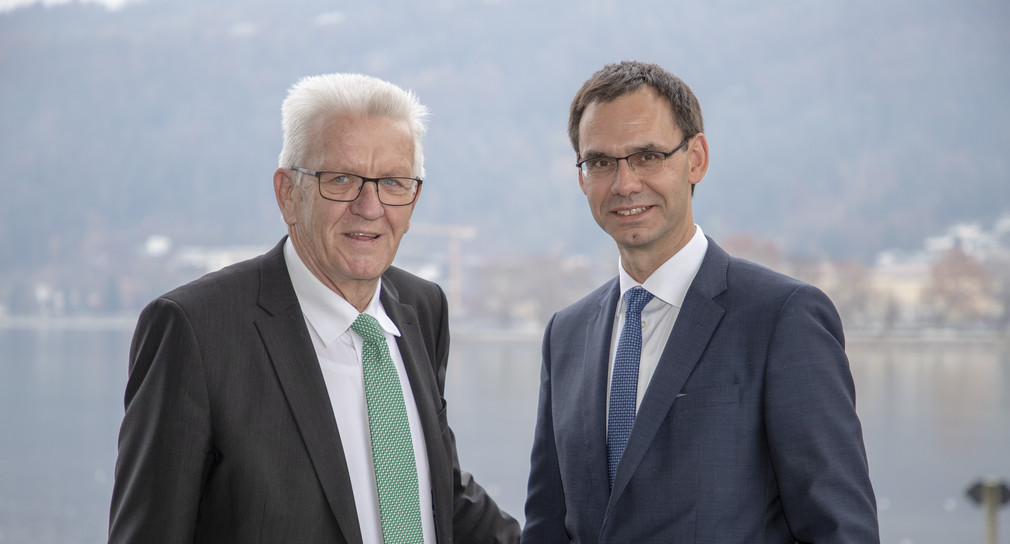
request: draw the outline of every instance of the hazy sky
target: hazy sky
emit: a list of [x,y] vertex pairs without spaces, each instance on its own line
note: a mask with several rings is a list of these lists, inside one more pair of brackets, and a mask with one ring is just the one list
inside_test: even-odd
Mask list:
[[[1,99],[0,132],[19,135],[0,144],[0,158],[12,171],[39,172],[39,186],[23,184],[0,205],[0,255],[15,248],[48,260],[52,237],[120,240],[170,234],[177,243],[263,243],[277,235],[278,215],[270,184],[237,196],[221,180],[223,163],[230,180],[270,180],[280,142],[278,109],[287,87],[304,75],[338,70],[374,74],[417,91],[434,114],[425,146],[429,178],[416,222],[478,226],[481,235],[470,251],[588,253],[608,259],[614,245],[588,214],[565,133],[568,106],[579,83],[605,63],[621,59],[648,60],[670,68],[690,82],[704,107],[713,163],[693,205],[695,221],[717,240],[743,235],[767,241],[788,255],[860,259],[867,263],[881,250],[914,250],[952,225],[977,221],[985,228],[1010,209],[1009,96],[1010,8],[1006,0],[840,0],[812,3],[790,1],[634,0],[635,9],[655,16],[617,25],[628,4],[610,0],[440,0],[436,2],[297,0],[287,2],[100,0],[0,0],[0,52]],[[521,157],[521,172],[502,167],[502,157]],[[52,196],[94,186],[71,200]],[[51,174],[65,168],[77,172],[73,178]]]
[[128,3],[134,3],[142,0],[0,0],[0,12],[10,11],[18,8],[40,3],[46,6],[50,6],[68,4],[73,2],[86,3],[95,3],[103,5],[111,10],[116,10],[121,8]]

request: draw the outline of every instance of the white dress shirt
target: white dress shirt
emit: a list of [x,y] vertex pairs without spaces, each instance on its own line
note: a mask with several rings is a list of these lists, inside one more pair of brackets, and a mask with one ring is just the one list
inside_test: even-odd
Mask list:
[[[290,277],[309,330],[335,416],[351,484],[364,544],[382,544],[383,540],[371,447],[371,442],[364,388],[362,360],[363,340],[349,328],[359,313],[349,302],[326,286],[310,272],[298,256],[289,237],[284,246],[284,255]],[[435,540],[429,466],[419,415],[402,358],[394,339],[401,333],[385,312],[378,295],[381,290],[381,281],[365,312],[377,320],[385,336],[402,388],[417,467],[422,528],[425,544],[433,544]]]
[[655,295],[642,310],[642,347],[638,378],[636,412],[640,405],[677,319],[686,294],[698,271],[707,251],[708,241],[700,227],[696,226],[696,231],[688,244],[663,264],[640,285],[626,272],[620,259],[618,263],[621,298],[617,305],[610,351],[607,392],[607,408],[609,414],[610,385],[619,337],[625,321],[625,293],[633,287],[640,286]]

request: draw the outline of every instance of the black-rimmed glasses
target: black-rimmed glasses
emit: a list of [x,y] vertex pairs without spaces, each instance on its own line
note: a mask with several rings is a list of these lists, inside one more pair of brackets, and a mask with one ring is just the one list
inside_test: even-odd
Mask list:
[[664,169],[666,164],[666,159],[685,147],[691,138],[687,137],[679,145],[669,152],[664,152],[656,150],[649,150],[637,152],[624,157],[595,156],[581,161],[576,164],[586,178],[591,181],[612,179],[617,170],[620,161],[625,160],[632,171],[644,175],[656,174]]
[[395,206],[404,206],[413,203],[423,180],[419,178],[397,177],[369,178],[345,172],[317,172],[300,167],[292,166],[291,170],[316,177],[320,195],[327,200],[342,202],[350,202],[356,200],[360,194],[366,182],[372,182],[376,184],[379,201],[384,205]]

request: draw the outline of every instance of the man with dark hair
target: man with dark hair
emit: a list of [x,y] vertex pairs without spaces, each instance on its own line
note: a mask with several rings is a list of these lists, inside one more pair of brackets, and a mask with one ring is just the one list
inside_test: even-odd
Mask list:
[[605,66],[586,81],[573,100],[568,132],[577,157],[578,179],[596,222],[616,241],[619,252],[619,276],[553,316],[544,335],[539,409],[531,460],[523,542],[772,544],[777,543],[879,543],[875,505],[839,316],[828,298],[819,289],[727,254],[693,222],[691,203],[694,188],[708,171],[709,155],[699,103],[685,82],[653,63],[624,62]]

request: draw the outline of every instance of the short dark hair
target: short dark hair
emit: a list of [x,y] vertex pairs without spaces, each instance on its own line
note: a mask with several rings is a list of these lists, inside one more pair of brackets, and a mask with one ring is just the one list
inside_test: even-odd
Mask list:
[[575,152],[579,154],[579,126],[586,108],[593,103],[606,103],[636,91],[644,85],[648,85],[668,101],[673,112],[674,122],[682,131],[684,138],[689,138],[704,131],[702,112],[698,101],[691,89],[683,80],[655,64],[632,61],[623,61],[619,63],[608,64],[593,74],[582,86],[576,94],[571,105],[568,130],[569,137]]

